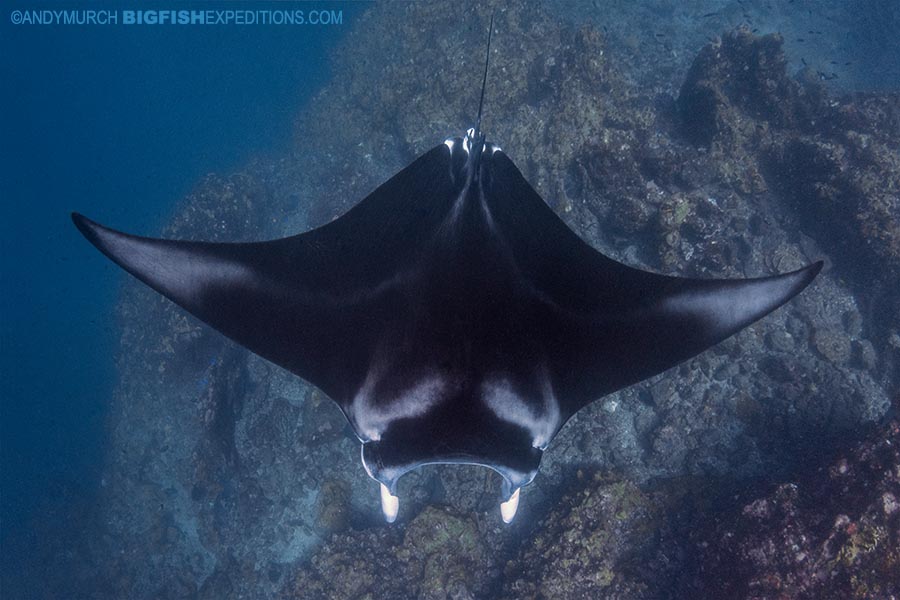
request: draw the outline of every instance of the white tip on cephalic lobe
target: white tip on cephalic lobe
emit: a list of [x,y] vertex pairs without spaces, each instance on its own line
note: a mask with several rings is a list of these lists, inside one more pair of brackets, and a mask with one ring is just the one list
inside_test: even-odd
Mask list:
[[514,518],[517,511],[519,501],[520,489],[522,488],[517,488],[506,502],[502,502],[500,506],[502,521],[507,524],[511,523]]
[[382,483],[380,483],[380,491],[382,511],[387,522],[392,523],[395,521],[399,511],[399,498],[391,494],[390,490]]

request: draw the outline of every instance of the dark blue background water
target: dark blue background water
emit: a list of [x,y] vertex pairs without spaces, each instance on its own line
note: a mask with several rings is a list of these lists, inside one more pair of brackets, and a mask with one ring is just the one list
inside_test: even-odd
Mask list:
[[[15,3],[0,10],[0,124],[0,207],[0,379],[0,528],[3,566],[11,566],[12,542],[41,512],[60,503],[88,501],[99,477],[104,441],[103,417],[114,382],[113,350],[117,334],[113,306],[123,273],[82,239],[68,217],[74,209],[121,229],[150,234],[157,232],[177,201],[208,171],[229,172],[256,154],[274,152],[290,143],[293,119],[328,76],[325,56],[366,6],[321,2],[312,4],[251,5],[239,8],[342,9],[342,26],[12,26],[10,10],[48,7]],[[68,4],[69,8],[97,8],[96,3]],[[204,2],[203,8],[222,7]]]

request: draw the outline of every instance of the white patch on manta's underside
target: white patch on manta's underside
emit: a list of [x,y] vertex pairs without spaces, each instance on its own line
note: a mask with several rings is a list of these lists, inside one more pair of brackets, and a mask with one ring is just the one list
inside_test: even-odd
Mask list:
[[384,430],[394,421],[405,418],[415,417],[423,415],[439,402],[446,387],[446,383],[441,378],[434,376],[424,378],[395,398],[379,403],[375,401],[374,392],[381,375],[378,370],[374,369],[369,372],[364,383],[356,394],[351,404],[352,418],[358,432],[365,441],[379,441]]
[[453,149],[456,142],[455,142],[454,138],[448,138],[444,140],[444,144],[447,146],[450,151],[452,156]]
[[542,395],[543,406],[541,410],[537,410],[526,402],[521,396],[515,393],[510,382],[504,379],[493,380],[484,382],[481,387],[482,397],[489,407],[498,418],[517,425],[526,429],[532,434],[533,447],[544,450],[559,426],[560,418],[560,408],[546,373],[541,373]]

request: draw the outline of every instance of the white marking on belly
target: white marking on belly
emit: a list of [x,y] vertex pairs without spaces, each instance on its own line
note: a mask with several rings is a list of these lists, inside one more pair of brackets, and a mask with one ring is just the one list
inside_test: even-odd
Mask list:
[[370,369],[366,379],[351,403],[353,420],[359,434],[367,441],[378,441],[386,428],[393,422],[400,419],[420,416],[426,413],[442,399],[446,384],[439,376],[432,376],[424,378],[395,398],[378,403],[375,398],[374,393],[377,384],[381,377],[381,372],[377,369]]
[[559,426],[560,416],[559,404],[553,392],[551,383],[544,368],[540,375],[542,391],[543,409],[538,411],[515,393],[509,381],[505,379],[485,381],[481,387],[482,397],[489,407],[499,419],[524,427],[531,433],[534,447],[544,450]]

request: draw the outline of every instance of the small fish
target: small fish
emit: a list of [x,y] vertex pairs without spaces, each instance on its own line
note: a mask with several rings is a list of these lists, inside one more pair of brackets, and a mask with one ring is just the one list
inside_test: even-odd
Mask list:
[[702,18],[707,18],[712,17],[718,14],[719,13],[714,12],[710,12],[703,15]]
[[805,39],[803,38],[797,38],[796,41],[799,42],[805,42]]

